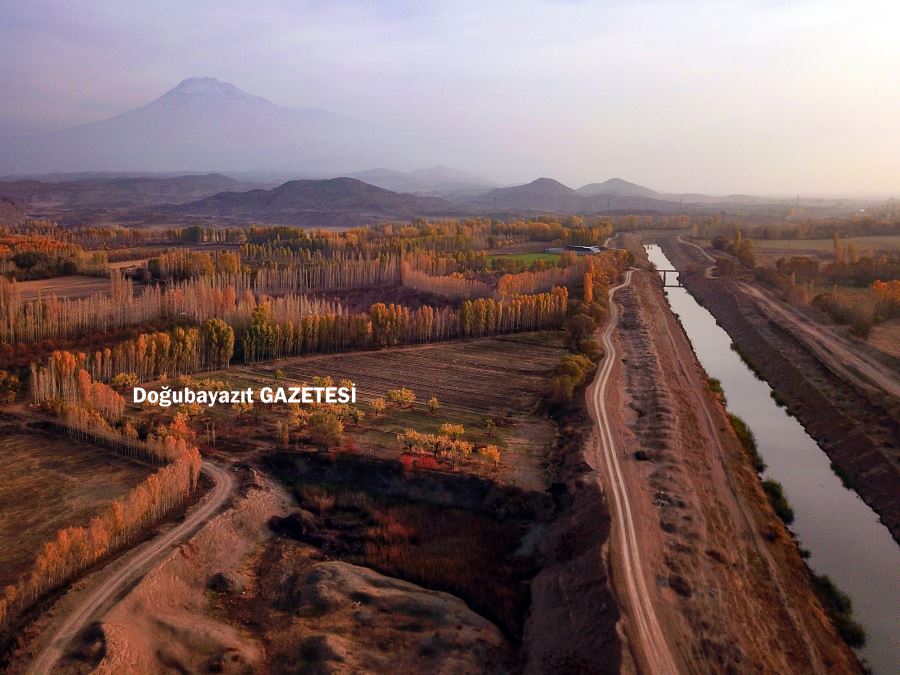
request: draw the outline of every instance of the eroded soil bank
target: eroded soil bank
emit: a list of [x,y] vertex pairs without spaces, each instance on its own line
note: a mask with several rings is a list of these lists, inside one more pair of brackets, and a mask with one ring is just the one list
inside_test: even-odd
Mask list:
[[683,285],[712,313],[759,375],[766,380],[786,406],[827,454],[852,487],[881,518],[897,542],[900,535],[900,463],[898,402],[860,390],[837,376],[814,354],[774,319],[761,312],[752,298],[748,297],[733,280],[722,278],[706,278],[702,271],[709,263],[692,247],[681,244],[671,237],[660,237],[660,246],[677,269],[686,271],[681,275]]

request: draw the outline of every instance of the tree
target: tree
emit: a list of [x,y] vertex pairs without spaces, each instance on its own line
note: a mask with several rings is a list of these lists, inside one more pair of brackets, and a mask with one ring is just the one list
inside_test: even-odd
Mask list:
[[233,329],[224,321],[220,319],[209,319],[203,324],[201,335],[206,354],[206,361],[208,366],[215,369],[227,368],[233,355],[235,338]]
[[464,426],[460,424],[446,423],[441,425],[440,430],[441,435],[449,436],[454,441],[458,440],[465,432]]
[[496,425],[492,418],[487,418],[484,420],[484,424],[488,438],[493,437]]
[[593,276],[590,272],[586,272],[583,277],[584,293],[584,304],[590,305],[593,301],[594,292],[593,285]]
[[477,450],[482,459],[494,467],[499,466],[501,455],[500,449],[495,445],[487,445]]
[[427,402],[427,406],[429,411],[432,416],[437,415],[440,408],[440,402],[436,396],[432,396]]
[[387,402],[402,408],[408,408],[412,406],[416,399],[415,394],[410,390],[406,388],[388,390],[385,397]]
[[380,397],[377,397],[370,402],[370,407],[371,407],[375,417],[381,416],[387,408],[387,404],[384,398]]

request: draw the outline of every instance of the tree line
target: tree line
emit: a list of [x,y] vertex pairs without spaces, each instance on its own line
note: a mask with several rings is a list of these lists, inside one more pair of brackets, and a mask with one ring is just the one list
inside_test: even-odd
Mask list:
[[90,520],[87,525],[63,528],[44,544],[29,570],[17,583],[8,585],[0,593],[0,627],[10,622],[45,593],[72,579],[108,554],[129,544],[147,527],[182,506],[197,486],[202,462],[199,451],[175,424],[161,435],[151,435],[140,441],[135,429],[123,421],[124,399],[106,385],[93,381],[74,356],[60,351],[39,372],[36,400],[59,413],[62,424],[72,437],[112,448],[119,453],[151,461],[162,466]]

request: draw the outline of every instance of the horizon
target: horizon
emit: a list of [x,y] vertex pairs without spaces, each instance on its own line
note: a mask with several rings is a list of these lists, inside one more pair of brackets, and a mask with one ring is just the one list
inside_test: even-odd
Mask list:
[[[8,64],[6,101],[0,108],[0,137],[19,138],[106,120],[154,101],[191,77],[212,77],[285,108],[332,111],[398,134],[392,149],[371,160],[313,174],[353,173],[381,166],[401,171],[441,164],[483,175],[503,185],[523,184],[544,175],[574,188],[614,176],[664,193],[745,194],[773,197],[883,199],[900,194],[900,149],[895,120],[900,109],[900,49],[889,33],[897,7],[884,2],[860,8],[844,3],[693,3],[679,8],[669,3],[612,3],[600,8],[581,3],[533,2],[528,13],[499,2],[487,7],[466,3],[453,12],[416,3],[336,3],[324,9],[310,4],[287,8],[272,0],[255,11],[171,6],[130,11],[127,20],[112,7],[76,3],[61,15],[46,1],[15,8],[0,30],[0,52]],[[238,170],[298,173],[306,170],[273,162],[272,167],[248,166]],[[235,173],[234,167],[187,166],[166,171]],[[175,25],[193,25],[198,33],[174,30]],[[343,40],[355,49],[334,48]]]

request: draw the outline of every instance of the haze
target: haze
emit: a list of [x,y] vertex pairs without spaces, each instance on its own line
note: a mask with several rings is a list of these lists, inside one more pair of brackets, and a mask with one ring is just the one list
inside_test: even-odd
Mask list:
[[722,3],[463,2],[443,5],[421,2],[283,2],[264,0],[253,4],[221,2],[0,2],[0,137],[10,139],[105,119],[155,100],[188,76],[213,76],[285,107],[325,109],[380,126],[387,133],[403,133],[407,148],[365,166],[345,166],[347,172],[379,165],[406,170],[441,162],[510,183],[549,175],[573,186],[618,176],[664,191],[683,192],[875,196],[900,195],[900,42],[895,39],[900,10],[893,2],[748,2]]

